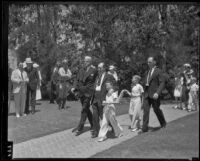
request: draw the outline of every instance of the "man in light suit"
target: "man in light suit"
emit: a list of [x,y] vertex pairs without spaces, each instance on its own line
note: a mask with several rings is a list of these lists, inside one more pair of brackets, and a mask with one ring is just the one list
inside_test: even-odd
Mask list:
[[26,62],[27,67],[24,68],[24,69],[27,73],[29,80],[28,84],[27,85],[27,95],[26,95],[27,97],[26,102],[25,113],[29,114],[29,100],[31,103],[31,113],[33,114],[35,113],[36,97],[36,91],[38,84],[39,86],[40,81],[37,69],[36,70],[33,66],[33,63],[31,59],[32,58],[26,58],[25,64]]
[[92,138],[93,138],[97,137],[100,129],[99,117],[102,121],[103,117],[103,107],[102,102],[105,101],[106,96],[107,92],[106,87],[106,82],[109,81],[113,83],[114,84],[116,84],[116,80],[115,79],[112,75],[107,73],[106,71],[105,64],[106,63],[102,62],[98,64],[98,76],[96,77],[95,86],[94,85],[95,90],[93,96],[92,102],[93,114],[93,125]]
[[140,134],[148,131],[149,118],[150,110],[151,104],[157,117],[162,128],[166,126],[166,123],[165,118],[161,109],[160,108],[160,95],[165,86],[165,80],[164,75],[163,75],[161,70],[156,66],[156,61],[154,57],[149,57],[147,62],[149,67],[149,71],[146,74],[146,76],[144,82],[144,100],[143,109],[144,107],[143,123],[142,130],[138,132]]
[[23,69],[23,63],[19,63],[18,68],[13,71],[11,75],[11,80],[13,84],[13,90],[15,103],[16,117],[24,116],[27,114],[24,114],[25,107],[26,95],[26,90],[27,86],[26,88],[27,83],[29,80],[27,76],[27,74]]
[[89,56],[85,56],[84,61],[84,67],[80,69],[76,79],[74,82],[73,88],[71,90],[73,94],[76,90],[77,91],[82,105],[82,108],[80,121],[77,127],[78,128],[73,129],[72,133],[73,132],[76,132],[76,136],[80,135],[83,131],[84,125],[87,118],[88,118],[90,124],[92,129],[93,124],[92,119],[92,113],[90,110],[90,104],[92,96],[94,92],[94,85],[97,74],[97,71],[93,65],[92,67],[92,58]]

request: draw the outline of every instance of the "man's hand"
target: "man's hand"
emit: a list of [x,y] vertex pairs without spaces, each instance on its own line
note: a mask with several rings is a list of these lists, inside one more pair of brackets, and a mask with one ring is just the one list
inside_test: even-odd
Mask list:
[[153,98],[153,99],[157,100],[155,99],[158,99],[158,94],[156,93],[154,93]]

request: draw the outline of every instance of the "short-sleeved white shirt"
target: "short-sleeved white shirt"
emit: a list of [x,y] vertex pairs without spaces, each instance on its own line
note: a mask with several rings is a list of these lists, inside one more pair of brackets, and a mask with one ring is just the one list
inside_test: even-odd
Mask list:
[[143,87],[139,84],[136,84],[136,85],[132,87],[131,94],[131,96],[136,97],[137,96],[141,96],[144,91]]
[[114,102],[115,99],[118,98],[117,92],[113,92],[109,97],[107,93],[106,97],[106,101],[107,103],[111,103]]

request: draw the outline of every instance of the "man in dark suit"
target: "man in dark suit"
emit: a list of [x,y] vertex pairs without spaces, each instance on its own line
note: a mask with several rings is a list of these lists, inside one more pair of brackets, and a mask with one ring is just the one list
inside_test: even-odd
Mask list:
[[151,104],[152,106],[154,111],[160,123],[161,127],[161,128],[166,126],[166,122],[162,111],[160,108],[160,95],[165,86],[165,79],[163,75],[161,70],[156,66],[156,61],[154,57],[149,57],[148,60],[148,65],[150,70],[146,74],[146,76],[144,82],[144,100],[143,109],[144,107],[143,124],[142,129],[139,133],[147,132],[148,130],[149,116],[150,110]]
[[105,63],[101,62],[98,66],[98,75],[95,82],[95,87],[94,85],[95,90],[93,96],[92,102],[93,114],[93,127],[92,138],[94,138],[98,136],[99,130],[100,129],[99,118],[102,120],[103,118],[103,107],[102,103],[105,99],[107,91],[106,89],[106,85],[105,85],[107,81],[110,81],[116,84],[115,78],[110,74],[107,73],[105,67]]
[[[40,81],[39,82],[39,77],[38,72],[36,68],[33,68],[33,63],[31,59],[32,58],[26,58],[26,61],[25,61],[27,65],[24,70],[26,71],[29,79],[29,81],[27,85],[26,103],[25,112],[27,115],[29,112],[29,100],[31,104],[31,113],[33,114],[35,113],[36,97],[36,93],[37,85],[38,85]],[[29,98],[30,97],[32,98]]]
[[80,121],[77,127],[71,132],[76,132],[76,136],[80,135],[83,131],[84,125],[87,118],[88,118],[90,124],[92,129],[93,124],[92,119],[92,113],[90,110],[90,104],[92,96],[94,92],[94,85],[97,74],[97,71],[93,65],[92,67],[92,58],[89,56],[85,56],[84,61],[84,68],[81,68],[78,73],[77,76],[76,80],[74,82],[73,88],[70,90],[74,93],[76,91],[77,91],[82,105],[82,108]]
[[55,100],[57,101],[58,92],[59,88],[58,89],[59,79],[59,75],[58,71],[60,67],[61,63],[59,62],[57,62],[56,65],[53,70],[51,77],[51,86],[50,99],[50,103],[54,103],[54,99]]

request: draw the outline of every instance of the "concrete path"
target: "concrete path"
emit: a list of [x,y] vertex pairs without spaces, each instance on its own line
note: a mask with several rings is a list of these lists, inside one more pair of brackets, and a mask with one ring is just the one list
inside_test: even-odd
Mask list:
[[[130,122],[128,114],[124,114],[126,115],[121,115],[116,118],[122,126],[124,131],[122,137],[118,138],[109,138],[103,142],[97,142],[97,138],[91,138],[90,130],[78,136],[74,136],[70,129],[60,132],[55,133],[38,138],[32,139],[18,144],[14,144],[13,151],[13,158],[88,158],[93,155],[97,153],[107,149],[120,143],[134,137],[138,134],[135,132],[131,132],[128,128]],[[192,114],[185,111],[177,110],[171,108],[167,105],[162,105],[161,108],[163,110],[166,120],[168,123],[172,121],[190,114]],[[154,127],[160,126],[159,125],[158,121],[152,109],[151,108],[150,117],[150,121],[149,126]],[[166,128],[162,130],[167,130],[167,126]],[[88,126],[90,125],[85,125]]]

